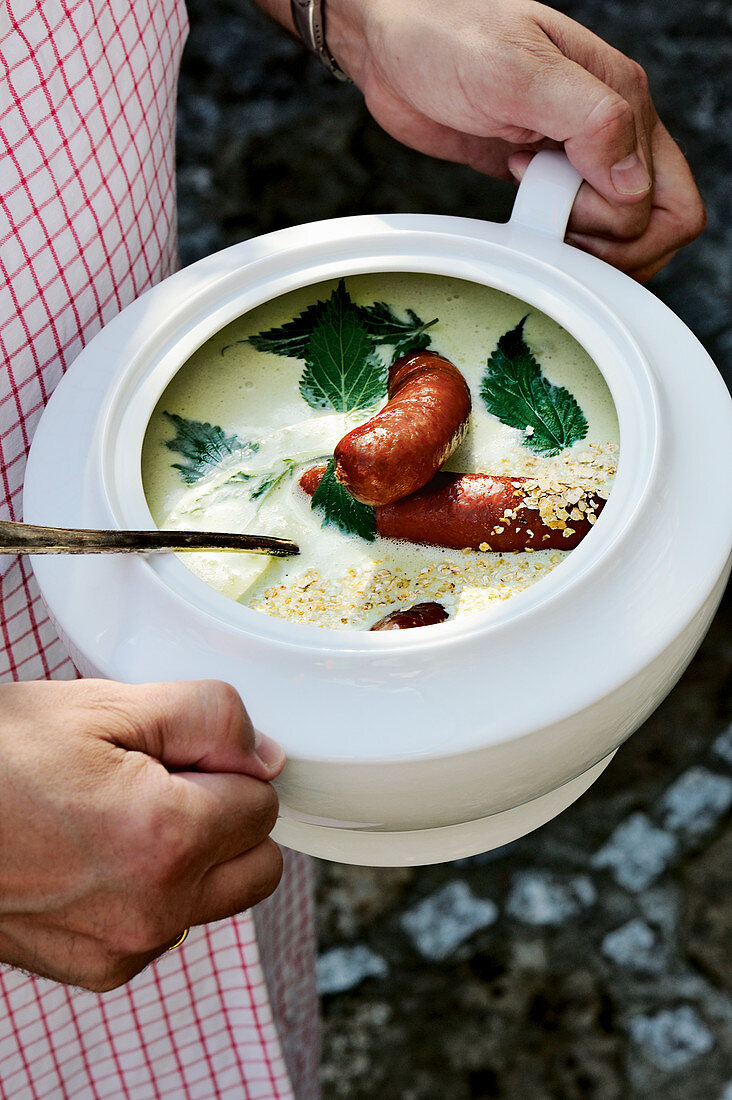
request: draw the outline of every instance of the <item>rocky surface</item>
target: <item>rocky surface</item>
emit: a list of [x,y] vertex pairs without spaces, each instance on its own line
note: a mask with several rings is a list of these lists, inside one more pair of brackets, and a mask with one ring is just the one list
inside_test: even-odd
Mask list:
[[[670,696],[630,741],[587,795],[544,829],[500,851],[454,864],[409,871],[318,864],[324,1027],[324,1100],[456,1100],[501,1097],[510,1100],[732,1100],[732,1002],[730,998],[732,734],[730,706],[730,603],[728,599],[696,658]],[[395,211],[445,212],[503,221],[510,211],[514,188],[412,153],[390,140],[370,121],[357,91],[332,81],[299,47],[241,0],[189,0],[192,28],[181,77],[179,143],[180,244],[184,263],[253,235],[295,223],[353,213]],[[725,0],[575,1],[562,9],[645,65],[659,112],[688,155],[708,206],[709,228],[653,281],[652,289],[686,321],[732,381],[732,209],[729,81],[732,13]]]

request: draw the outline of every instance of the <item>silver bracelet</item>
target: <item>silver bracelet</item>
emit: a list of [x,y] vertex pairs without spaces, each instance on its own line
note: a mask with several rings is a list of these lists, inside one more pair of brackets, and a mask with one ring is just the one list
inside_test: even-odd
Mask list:
[[328,51],[325,38],[324,19],[324,0],[290,0],[292,18],[297,32],[305,45],[338,80],[351,83],[351,79],[340,67],[335,59]]

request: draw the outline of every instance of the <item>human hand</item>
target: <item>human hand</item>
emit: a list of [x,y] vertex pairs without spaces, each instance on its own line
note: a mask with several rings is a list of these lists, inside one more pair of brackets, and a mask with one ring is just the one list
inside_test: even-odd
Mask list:
[[362,91],[371,114],[387,132],[405,144],[430,155],[467,164],[495,178],[520,179],[536,150],[561,147],[586,181],[580,189],[569,223],[567,240],[644,282],[665,265],[682,245],[696,238],[705,225],[704,208],[685,158],[657,116],[642,68],[573,20],[532,0],[455,0],[448,6],[441,0],[328,0],[328,48]]
[[253,726],[234,688],[215,681],[130,686],[104,681],[11,683],[0,690],[0,960],[55,980],[102,992],[123,984],[169,947],[187,926],[219,920],[256,904],[276,888],[283,868],[278,847],[267,837],[276,820],[278,801],[270,780],[280,773],[285,760],[279,746],[265,737],[256,747]]

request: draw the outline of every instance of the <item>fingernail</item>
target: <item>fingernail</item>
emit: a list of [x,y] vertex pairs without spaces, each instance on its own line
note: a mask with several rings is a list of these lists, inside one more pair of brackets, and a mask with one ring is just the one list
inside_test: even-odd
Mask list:
[[255,753],[262,763],[269,768],[273,768],[282,763],[285,754],[282,748],[277,742],[256,730],[255,732]]
[[616,191],[620,194],[627,195],[641,194],[649,189],[651,182],[647,169],[636,153],[631,154],[610,168],[611,178]]
[[508,169],[512,177],[517,183],[521,182],[528,166],[530,160],[527,161],[523,155],[513,155],[507,162]]

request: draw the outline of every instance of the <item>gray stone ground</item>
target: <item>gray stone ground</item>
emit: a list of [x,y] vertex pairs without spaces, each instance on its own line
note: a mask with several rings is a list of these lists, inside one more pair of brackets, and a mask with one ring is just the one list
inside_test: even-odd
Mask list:
[[[432,1100],[501,1097],[507,1100],[732,1100],[732,890],[730,886],[732,770],[730,603],[727,599],[697,657],[667,700],[622,750],[591,792],[544,829],[504,849],[460,863],[416,870],[377,870],[318,863],[324,1030],[323,1077],[325,1100]],[[345,214],[391,211],[446,212],[502,220],[509,214],[513,188],[399,148],[370,121],[356,90],[337,84],[243,0],[189,0],[192,29],[184,60],[180,91],[179,160],[180,244],[184,263],[250,236],[291,224]],[[708,207],[709,227],[653,282],[653,290],[687,322],[732,381],[732,287],[731,14],[727,0],[573,0],[561,9],[642,63],[648,71],[657,108],[690,159]]]

